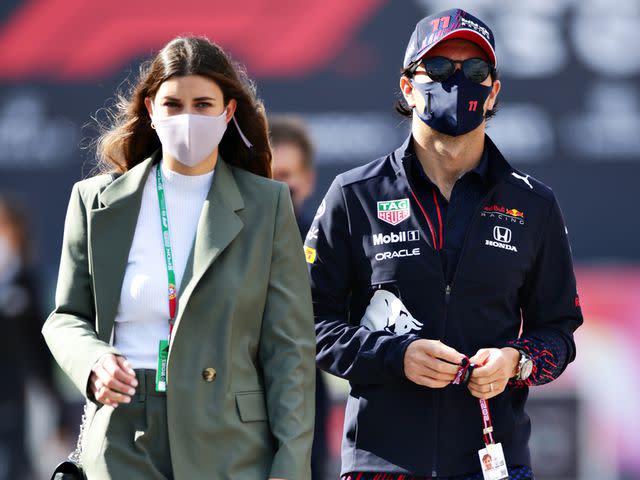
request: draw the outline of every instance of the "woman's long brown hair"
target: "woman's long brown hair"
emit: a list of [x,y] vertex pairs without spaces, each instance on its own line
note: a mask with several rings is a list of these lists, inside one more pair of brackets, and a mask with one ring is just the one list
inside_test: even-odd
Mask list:
[[220,154],[227,163],[261,176],[271,178],[272,174],[271,167],[272,153],[269,145],[266,116],[263,104],[256,96],[255,86],[241,67],[233,63],[227,54],[217,45],[202,37],[178,37],[169,42],[153,59],[143,64],[137,81],[128,95],[118,95],[116,105],[109,115],[112,121],[101,133],[96,145],[100,171],[112,171],[125,172],[141,162],[162,146],[153,128],[145,103],[145,97],[154,97],[161,84],[170,78],[191,75],[200,75],[215,81],[223,91],[225,106],[233,97],[237,102],[235,116],[246,137],[253,145],[251,149],[246,147],[236,127],[230,123],[219,146]]

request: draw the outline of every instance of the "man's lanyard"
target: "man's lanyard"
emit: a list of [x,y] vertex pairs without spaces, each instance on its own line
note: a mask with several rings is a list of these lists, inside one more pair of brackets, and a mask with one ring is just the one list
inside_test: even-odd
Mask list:
[[[486,445],[494,444],[492,422],[488,402],[484,399],[480,399],[479,401],[483,422],[483,438]],[[454,384],[460,384],[465,385],[469,382],[472,373],[476,365],[469,362],[468,358],[465,357],[461,365],[455,378],[451,383]]]
[[492,434],[493,430],[489,407],[487,400],[481,398],[479,401],[483,420],[483,437],[484,441],[487,446],[495,443]]
[[166,208],[165,194],[161,168],[159,163],[156,169],[156,181],[161,224],[165,259],[168,281],[169,318],[169,339],[171,338],[177,306],[177,300],[176,283],[172,252],[170,241],[167,207]]
[[[484,399],[479,399],[479,403],[483,421],[483,439],[485,444],[485,448],[479,450],[478,454],[484,480],[507,480],[509,476],[501,443],[495,443],[493,436],[493,427],[488,402]],[[459,385],[467,385],[476,366],[465,356],[462,361],[459,369],[454,379],[451,383]],[[479,365],[483,366],[486,361]]]

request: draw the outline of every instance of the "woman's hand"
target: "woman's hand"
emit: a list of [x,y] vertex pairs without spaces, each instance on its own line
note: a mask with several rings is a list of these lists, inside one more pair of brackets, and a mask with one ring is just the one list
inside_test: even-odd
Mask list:
[[516,370],[520,355],[516,349],[509,347],[499,349],[495,348],[481,349],[469,360],[479,366],[474,369],[468,384],[468,388],[472,395],[480,399],[488,399],[496,396],[504,391],[510,378],[516,375]]
[[138,384],[134,371],[126,358],[112,354],[105,354],[96,362],[92,369],[88,385],[88,390],[98,402],[111,406],[115,408],[121,403],[131,403],[131,396],[135,394],[135,388]]

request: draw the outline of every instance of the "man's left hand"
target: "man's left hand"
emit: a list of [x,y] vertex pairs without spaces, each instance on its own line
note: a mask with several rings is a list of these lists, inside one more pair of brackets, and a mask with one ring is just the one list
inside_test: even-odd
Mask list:
[[480,349],[474,356],[470,358],[470,362],[478,365],[474,370],[468,384],[468,388],[472,395],[481,399],[488,399],[496,396],[504,391],[510,378],[515,376],[520,354],[516,349],[510,347],[506,347],[501,349],[495,348],[490,348]]

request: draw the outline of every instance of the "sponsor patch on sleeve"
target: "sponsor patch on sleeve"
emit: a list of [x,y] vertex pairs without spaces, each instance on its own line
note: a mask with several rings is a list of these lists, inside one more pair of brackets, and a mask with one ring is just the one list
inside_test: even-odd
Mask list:
[[310,264],[314,264],[316,259],[316,251],[315,249],[305,245],[304,248],[306,262]]

